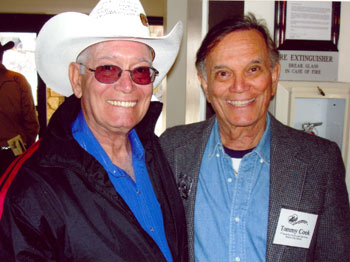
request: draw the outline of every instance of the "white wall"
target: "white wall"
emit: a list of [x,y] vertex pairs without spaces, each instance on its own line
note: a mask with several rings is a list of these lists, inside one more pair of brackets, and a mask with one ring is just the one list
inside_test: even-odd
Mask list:
[[259,19],[265,19],[268,28],[271,34],[273,34],[274,30],[274,11],[275,5],[274,1],[270,1],[246,0],[244,6],[244,11],[245,13],[252,12]]
[[176,61],[167,77],[167,84],[165,93],[163,99],[166,100],[166,106],[165,110],[166,114],[166,127],[169,127],[185,123],[186,107],[186,89],[187,55],[187,50],[186,46],[187,40],[187,8],[188,4],[187,0],[168,1],[166,5],[167,10],[166,21],[166,30],[168,33],[179,20],[183,21],[184,32],[180,50]]
[[201,89],[197,77],[196,70],[194,65],[196,52],[200,45],[202,38],[201,30],[202,26],[202,0],[168,0],[167,3],[166,27],[168,32],[172,27],[176,21],[181,20],[184,25],[184,33],[181,48],[176,63],[168,75],[166,97],[166,126],[169,127],[180,124],[196,122],[200,120]]

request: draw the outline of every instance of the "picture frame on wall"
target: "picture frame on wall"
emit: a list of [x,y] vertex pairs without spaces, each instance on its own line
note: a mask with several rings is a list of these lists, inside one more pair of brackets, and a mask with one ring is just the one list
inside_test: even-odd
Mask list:
[[275,30],[274,34],[275,42],[279,50],[299,50],[322,51],[338,51],[338,45],[340,22],[340,15],[341,3],[339,2],[321,1],[275,1]]

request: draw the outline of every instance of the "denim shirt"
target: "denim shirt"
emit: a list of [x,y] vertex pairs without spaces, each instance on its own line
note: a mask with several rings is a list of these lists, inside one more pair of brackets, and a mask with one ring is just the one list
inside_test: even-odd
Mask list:
[[[132,161],[135,177],[135,181],[123,170],[112,163],[112,162],[89,128],[81,111],[77,118],[72,124],[72,130],[73,136],[77,142],[101,164],[107,172],[114,187],[127,204],[144,230],[150,235],[157,244],[163,253],[167,261],[172,261],[171,253],[166,238],[162,214],[160,206],[153,189],[145,163],[145,155],[143,147],[134,128],[129,133],[129,138],[132,150]],[[133,252],[131,249],[129,252]]]
[[268,115],[266,129],[262,138],[256,148],[242,158],[237,175],[234,174],[231,157],[225,153],[220,137],[217,120],[216,120],[212,130],[202,159],[195,204],[194,229],[194,240],[195,260],[201,262],[208,261],[229,262],[233,261],[250,262],[265,261],[268,218],[270,167],[270,121]]

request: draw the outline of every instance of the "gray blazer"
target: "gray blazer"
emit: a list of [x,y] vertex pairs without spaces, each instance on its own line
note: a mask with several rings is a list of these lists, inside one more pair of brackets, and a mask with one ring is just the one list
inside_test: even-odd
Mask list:
[[[326,262],[350,262],[350,212],[348,195],[345,183],[345,171],[339,148],[335,143],[291,128],[281,124],[270,114],[271,124],[270,192],[267,239],[266,261],[271,262],[319,261]],[[185,208],[188,229],[190,261],[194,261],[194,206],[198,179],[202,158],[215,118],[209,120],[188,125],[174,127],[167,130],[161,137],[161,144],[174,173]],[[272,244],[281,208],[286,208],[319,215],[317,223],[309,249]]]

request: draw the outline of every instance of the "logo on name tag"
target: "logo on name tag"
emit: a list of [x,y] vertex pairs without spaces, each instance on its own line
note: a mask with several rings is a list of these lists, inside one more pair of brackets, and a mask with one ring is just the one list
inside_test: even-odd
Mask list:
[[297,247],[305,248],[309,248],[314,231],[316,224],[318,216],[314,214],[288,209],[282,208],[280,214],[273,243],[276,244]]
[[290,216],[289,215],[288,222],[293,225],[294,225],[302,223],[304,224],[308,224],[309,223],[305,220],[300,220],[298,219],[298,215],[294,214]]

